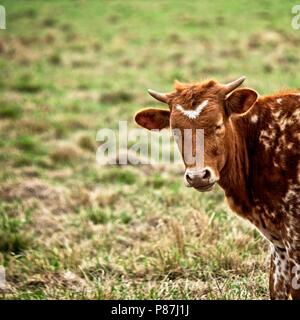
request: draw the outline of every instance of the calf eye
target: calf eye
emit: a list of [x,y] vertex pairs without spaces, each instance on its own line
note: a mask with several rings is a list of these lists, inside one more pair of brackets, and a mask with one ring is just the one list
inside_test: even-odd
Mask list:
[[220,124],[215,126],[215,130],[219,130],[222,129],[223,125],[224,124]]

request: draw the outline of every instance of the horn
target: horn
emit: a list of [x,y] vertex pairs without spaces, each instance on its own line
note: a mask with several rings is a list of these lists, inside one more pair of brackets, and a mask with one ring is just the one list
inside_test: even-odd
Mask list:
[[160,93],[155,91],[151,89],[148,89],[148,93],[154,98],[161,102],[166,103],[167,103],[167,94],[163,93]]
[[225,93],[227,94],[229,93],[242,84],[246,78],[247,77],[243,76],[239,78],[225,85],[224,84]]

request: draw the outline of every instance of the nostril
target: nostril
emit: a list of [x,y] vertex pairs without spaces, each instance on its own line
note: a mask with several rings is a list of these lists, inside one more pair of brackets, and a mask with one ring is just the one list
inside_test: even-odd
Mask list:
[[203,179],[210,179],[211,175],[210,171],[207,169],[205,169],[204,172]]
[[186,179],[189,183],[192,182],[192,175],[191,175],[188,173],[186,173]]

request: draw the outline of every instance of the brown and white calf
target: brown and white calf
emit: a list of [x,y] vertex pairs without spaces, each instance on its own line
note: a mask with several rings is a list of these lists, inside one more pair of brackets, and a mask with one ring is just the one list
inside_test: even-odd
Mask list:
[[[182,131],[187,128],[192,129],[193,137],[195,129],[204,129],[204,166],[193,165],[185,163],[185,182],[200,191],[210,190],[216,182],[223,188],[230,208],[239,215],[251,221],[270,242],[272,247],[269,285],[271,299],[287,299],[290,295],[295,299],[300,298],[300,228],[300,94],[296,92],[288,92],[259,97],[257,92],[248,88],[236,88],[246,79],[242,77],[224,86],[214,80],[191,84],[175,83],[174,93],[159,93],[149,89],[150,94],[159,101],[168,104],[169,109],[145,109],[138,112],[135,117],[136,123],[148,129],[162,129],[168,127]],[[192,149],[198,148],[194,145],[196,139],[192,138]]]

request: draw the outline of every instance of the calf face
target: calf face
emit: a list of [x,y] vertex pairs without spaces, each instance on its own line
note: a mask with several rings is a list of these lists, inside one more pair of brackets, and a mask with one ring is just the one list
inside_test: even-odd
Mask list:
[[[234,114],[244,114],[256,102],[258,95],[254,90],[246,88],[236,89],[246,78],[242,77],[230,83],[223,85],[213,80],[192,84],[186,84],[175,82],[175,90],[170,93],[159,93],[149,89],[149,94],[161,102],[168,104],[170,110],[154,109],[145,109],[138,112],[135,117],[135,121],[141,126],[150,130],[155,129],[171,128],[176,141],[178,142],[185,166],[185,174],[184,176],[186,185],[193,187],[200,191],[205,191],[210,190],[219,179],[232,143],[229,128],[231,125],[230,117]],[[197,129],[202,129],[204,133],[203,147],[201,149],[197,135]],[[196,161],[199,149],[204,151],[203,162]]]

